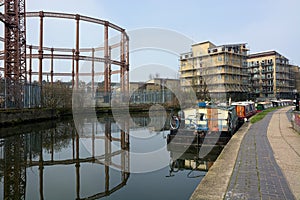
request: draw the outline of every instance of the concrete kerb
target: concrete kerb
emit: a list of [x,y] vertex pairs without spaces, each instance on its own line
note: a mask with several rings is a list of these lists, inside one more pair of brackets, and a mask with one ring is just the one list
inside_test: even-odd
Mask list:
[[221,153],[216,161],[202,180],[195,190],[189,200],[199,200],[203,199],[208,200],[224,199],[234,168],[238,154],[241,143],[244,137],[251,125],[251,123],[249,122],[243,125],[232,137]]

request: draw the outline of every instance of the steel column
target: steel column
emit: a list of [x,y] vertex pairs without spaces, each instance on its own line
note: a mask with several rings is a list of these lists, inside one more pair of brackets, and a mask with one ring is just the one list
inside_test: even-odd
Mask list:
[[51,85],[53,85],[53,71],[54,59],[53,61],[54,57],[53,59],[54,50],[55,49],[51,48],[51,58],[50,69],[50,73],[51,79],[50,79],[51,81]]
[[44,15],[43,11],[40,11],[39,15],[40,19],[40,33],[39,50],[38,49],[39,57],[39,73],[38,71],[39,75],[39,84],[42,85],[43,77],[42,78],[43,68],[42,70],[43,66],[43,21]]
[[76,80],[75,85],[76,83],[76,89],[78,89],[79,83],[79,56],[80,52],[79,47],[79,27],[80,15],[76,15],[75,19],[76,21],[76,45],[75,54],[76,70]]
[[30,50],[29,57],[29,82],[31,85],[32,81],[32,47],[30,44],[29,49]]
[[125,40],[124,30],[121,35],[120,53],[120,60],[121,64],[120,69],[120,78],[121,90],[122,94],[124,94],[124,90],[125,86],[124,79],[125,63],[125,42],[124,38]]
[[105,22],[104,31],[104,57],[105,61],[104,65],[105,63],[104,70],[104,89],[105,93],[109,92],[110,91],[109,80],[109,65],[108,60],[109,54],[108,37],[108,22]]
[[126,36],[126,72],[125,70],[126,75],[125,73],[126,82],[125,82],[126,84],[125,89],[126,87],[126,91],[125,91],[128,96],[129,88],[129,39],[127,35]]
[[72,52],[72,88],[74,88],[75,82],[75,49],[73,49]]
[[94,67],[95,63],[94,59],[95,57],[95,50],[96,49],[92,48],[92,73],[91,71],[92,75],[92,87],[91,85],[92,89],[92,95],[94,98],[94,91],[95,93],[94,88],[94,80],[95,70],[94,69],[95,65]]

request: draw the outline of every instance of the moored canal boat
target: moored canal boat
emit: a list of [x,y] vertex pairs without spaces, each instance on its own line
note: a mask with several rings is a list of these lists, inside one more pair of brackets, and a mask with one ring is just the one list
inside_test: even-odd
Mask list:
[[[168,144],[172,141],[173,145],[175,144],[179,144],[187,146],[192,145],[201,146],[203,143],[205,137],[206,140],[206,145],[210,144],[209,140],[211,139],[212,143],[211,145],[215,145],[218,141],[213,138],[227,138],[234,134],[238,127],[238,117],[234,106],[224,106],[208,105],[205,103],[200,103],[195,107],[186,109],[179,111],[178,115],[172,115],[170,122],[170,133],[168,136],[167,142]],[[210,135],[207,137],[205,136]]]

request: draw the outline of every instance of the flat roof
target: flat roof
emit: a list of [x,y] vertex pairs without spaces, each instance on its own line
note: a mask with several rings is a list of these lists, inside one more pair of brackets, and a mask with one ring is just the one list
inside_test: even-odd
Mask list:
[[251,58],[263,57],[277,55],[281,56],[285,58],[287,58],[281,55],[281,54],[274,50],[269,50],[271,51],[267,51],[255,53],[250,54],[249,53],[248,58],[252,59]]
[[201,45],[202,44],[209,43],[213,45],[213,46],[217,46],[216,45],[209,41],[205,41],[203,42],[197,43],[190,45],[192,46]]

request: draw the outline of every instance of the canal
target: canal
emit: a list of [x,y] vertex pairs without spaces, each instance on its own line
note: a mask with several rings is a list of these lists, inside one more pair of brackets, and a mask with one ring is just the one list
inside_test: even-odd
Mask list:
[[114,118],[110,116],[103,116],[91,121],[87,118],[75,123],[73,119],[68,119],[23,125],[15,127],[0,128],[1,137],[0,142],[0,199],[6,199],[125,199],[181,199],[188,199],[215,160],[222,149],[221,145],[216,148],[204,158],[198,159],[199,149],[184,146],[184,152],[176,151],[181,147],[168,147],[166,140],[168,131],[156,127],[147,116],[132,116],[134,123],[128,122],[124,119],[124,123],[115,122]]

